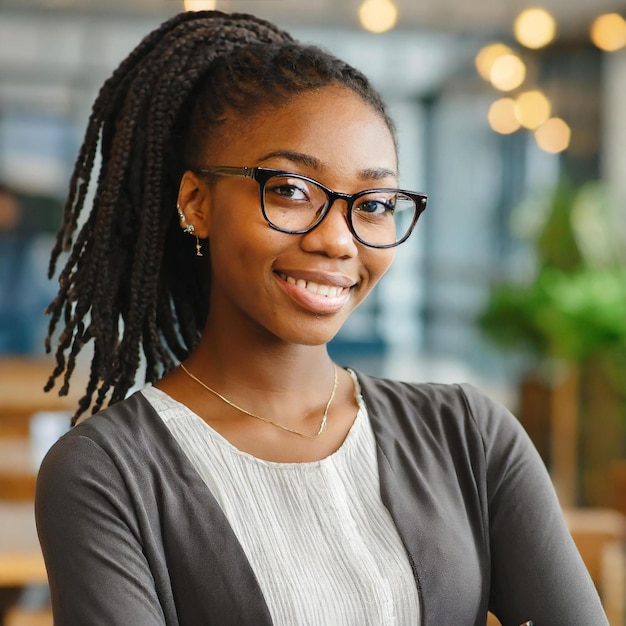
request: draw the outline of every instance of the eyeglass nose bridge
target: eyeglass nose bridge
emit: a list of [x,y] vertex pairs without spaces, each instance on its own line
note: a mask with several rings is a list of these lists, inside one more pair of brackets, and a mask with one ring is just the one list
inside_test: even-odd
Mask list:
[[326,202],[319,216],[305,232],[310,232],[314,229],[317,228],[330,212],[333,206],[337,200],[345,200],[347,209],[344,218],[349,230],[353,237],[358,238],[357,234],[355,232],[350,215],[355,195],[334,191],[320,185],[318,186],[326,193]]

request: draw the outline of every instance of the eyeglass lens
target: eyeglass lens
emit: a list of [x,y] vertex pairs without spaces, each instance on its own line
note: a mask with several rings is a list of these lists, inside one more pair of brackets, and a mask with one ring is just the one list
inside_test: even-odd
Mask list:
[[[325,190],[313,182],[289,175],[274,175],[265,183],[263,200],[267,219],[276,227],[285,231],[304,231],[316,225],[322,216],[329,200]],[[416,209],[415,200],[395,190],[379,190],[357,196],[354,200],[352,210],[352,224],[355,232],[360,239],[370,244],[383,246],[393,244],[403,238],[411,227]]]

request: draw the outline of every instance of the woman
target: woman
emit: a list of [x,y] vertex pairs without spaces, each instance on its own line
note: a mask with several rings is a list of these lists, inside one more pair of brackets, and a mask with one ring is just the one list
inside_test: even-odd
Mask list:
[[[389,267],[396,246],[408,237],[427,200],[422,194],[399,190],[394,128],[379,97],[361,73],[316,48],[300,45],[270,24],[250,16],[207,12],[178,15],[146,38],[105,84],[96,102],[76,168],[54,261],[63,249],[70,251],[52,312],[51,332],[63,316],[55,374],[68,381],[82,346],[93,341],[92,372],[78,425],[52,448],[40,471],[36,504],[39,532],[48,569],[55,620],[60,624],[274,624],[279,625],[484,624],[489,607],[508,625],[535,619],[537,624],[606,624],[596,593],[565,527],[551,485],[538,456],[513,417],[472,388],[408,384],[376,379],[333,365],[325,346]],[[100,137],[103,157],[93,208],[78,235],[74,236]],[[143,352],[151,385],[127,398]],[[85,420],[86,410],[99,411],[108,398],[110,407]]]

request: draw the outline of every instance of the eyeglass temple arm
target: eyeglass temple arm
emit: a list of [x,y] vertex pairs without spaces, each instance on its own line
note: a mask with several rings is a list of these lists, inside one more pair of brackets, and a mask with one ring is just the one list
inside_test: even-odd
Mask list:
[[201,173],[206,173],[216,175],[240,177],[254,178],[254,171],[256,168],[247,167],[225,166],[216,166],[218,167],[202,168],[194,171]]

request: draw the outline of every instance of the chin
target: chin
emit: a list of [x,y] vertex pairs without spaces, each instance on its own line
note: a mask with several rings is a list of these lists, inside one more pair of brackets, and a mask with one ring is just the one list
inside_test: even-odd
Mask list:
[[317,321],[304,325],[304,324],[294,328],[286,329],[281,333],[275,334],[287,343],[306,346],[321,346],[327,344],[336,336],[343,324],[344,320],[340,323],[329,323],[329,320],[320,316]]

